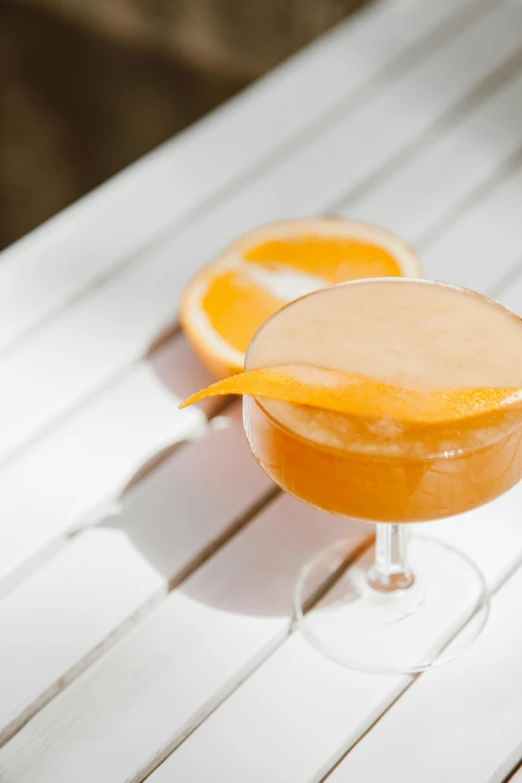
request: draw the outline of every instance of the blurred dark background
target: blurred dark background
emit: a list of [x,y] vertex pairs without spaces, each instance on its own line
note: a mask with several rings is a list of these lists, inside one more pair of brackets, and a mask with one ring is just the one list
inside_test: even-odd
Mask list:
[[6,246],[167,138],[199,118],[364,4],[364,0],[0,0],[0,248]]

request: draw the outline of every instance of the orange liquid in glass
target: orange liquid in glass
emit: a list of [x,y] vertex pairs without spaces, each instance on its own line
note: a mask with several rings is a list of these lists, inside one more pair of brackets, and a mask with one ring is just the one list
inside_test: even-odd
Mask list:
[[[282,488],[303,501],[333,513],[380,522],[416,522],[453,515],[472,509],[502,494],[519,481],[522,473],[522,431],[520,410],[507,414],[501,410],[456,424],[414,425],[368,415],[356,417],[279,401],[244,398],[245,427],[253,453],[263,469]],[[359,281],[318,291],[283,308],[262,327],[253,340],[247,356],[247,368],[299,363],[358,373],[422,391],[445,388],[522,387],[522,321],[500,305],[480,295],[441,284],[405,279]]]

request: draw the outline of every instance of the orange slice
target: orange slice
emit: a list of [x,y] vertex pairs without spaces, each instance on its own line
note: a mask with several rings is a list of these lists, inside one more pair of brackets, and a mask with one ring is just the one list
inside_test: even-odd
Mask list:
[[465,419],[503,410],[522,409],[522,389],[512,388],[487,388],[447,389],[423,391],[403,388],[360,375],[302,365],[286,365],[248,371],[218,382],[195,394],[183,402],[179,407],[184,407],[210,396],[247,394],[255,397],[270,398],[357,416],[394,419],[405,424],[437,424]]
[[194,349],[208,369],[219,379],[243,370],[246,349],[258,328],[284,304],[312,291],[328,285],[361,278],[396,276],[422,277],[422,269],[417,256],[411,247],[387,231],[368,224],[336,218],[317,218],[279,222],[254,230],[236,240],[216,259],[195,276],[183,293],[180,309],[181,324]]

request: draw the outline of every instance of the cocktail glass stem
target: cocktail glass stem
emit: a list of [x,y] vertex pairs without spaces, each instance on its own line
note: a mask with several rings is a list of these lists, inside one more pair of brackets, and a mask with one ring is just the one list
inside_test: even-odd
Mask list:
[[412,585],[415,580],[408,561],[408,551],[409,525],[405,524],[399,524],[377,523],[376,528],[375,553],[375,561],[368,573],[369,584],[375,589],[384,592],[389,592],[406,589]]

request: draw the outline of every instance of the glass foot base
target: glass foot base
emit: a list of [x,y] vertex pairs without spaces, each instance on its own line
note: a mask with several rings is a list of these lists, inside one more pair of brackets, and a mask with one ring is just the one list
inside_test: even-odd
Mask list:
[[489,613],[489,596],[485,580],[477,565],[464,553],[437,539],[415,536],[410,539],[409,558],[414,577],[410,587],[386,592],[371,587],[369,577],[375,557],[374,546],[338,577],[328,592],[306,613],[306,599],[338,572],[349,553],[348,543],[341,541],[320,552],[302,569],[295,588],[294,601],[295,620],[305,639],[320,652],[343,665],[366,672],[388,674],[414,674],[455,659],[470,647],[483,629]]

